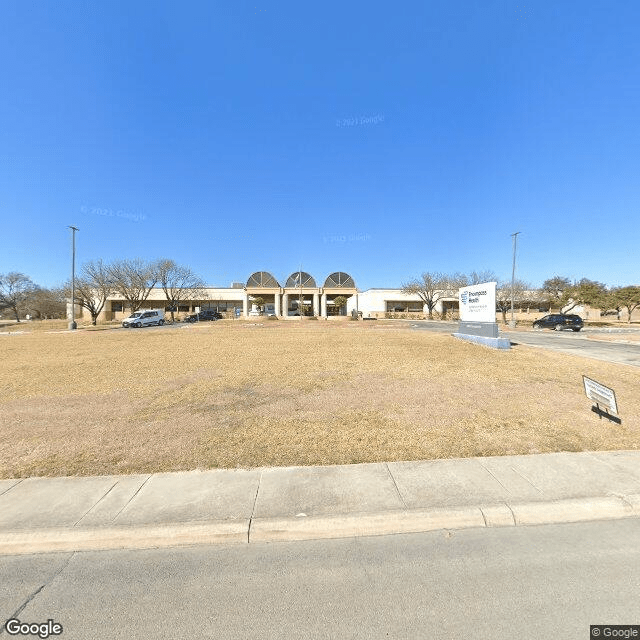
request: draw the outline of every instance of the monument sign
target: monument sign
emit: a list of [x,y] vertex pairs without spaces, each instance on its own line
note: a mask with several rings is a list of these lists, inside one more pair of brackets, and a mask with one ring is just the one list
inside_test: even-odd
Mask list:
[[496,319],[496,282],[490,282],[459,289],[459,302],[460,320],[464,322],[472,322],[495,323]]
[[487,282],[471,286],[459,288],[459,310],[460,320],[458,332],[453,334],[456,337],[496,348],[505,349],[510,348],[510,340],[499,337],[498,326],[496,319],[496,282]]

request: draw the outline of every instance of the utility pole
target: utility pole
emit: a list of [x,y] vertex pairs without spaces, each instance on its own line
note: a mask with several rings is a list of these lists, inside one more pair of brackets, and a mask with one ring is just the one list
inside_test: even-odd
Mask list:
[[514,297],[515,279],[516,257],[516,253],[517,235],[522,232],[516,232],[511,234],[513,239],[513,263],[512,270],[511,293],[511,316],[510,327],[515,328],[516,324],[514,318]]
[[304,319],[303,318],[303,301],[302,279],[301,264],[299,270],[299,275],[298,277],[300,289],[299,296],[299,302],[298,309],[300,316],[300,320]]
[[69,324],[69,330],[77,330],[77,324],[75,321],[75,234],[79,229],[73,226],[68,226],[72,231],[72,285],[71,308],[71,321]]

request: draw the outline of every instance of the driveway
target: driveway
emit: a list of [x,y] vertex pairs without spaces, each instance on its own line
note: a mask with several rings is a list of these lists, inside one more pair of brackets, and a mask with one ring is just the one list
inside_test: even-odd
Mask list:
[[[590,340],[586,336],[591,333],[598,333],[600,330],[587,328],[580,332],[566,331],[557,332],[553,331],[513,331],[501,332],[503,337],[508,337],[513,345],[522,344],[609,362],[623,364],[640,367],[640,344],[628,344]],[[416,330],[427,330],[450,334],[456,332],[459,324],[455,322],[409,321],[409,326]],[[629,332],[638,333],[637,329],[628,329]]]

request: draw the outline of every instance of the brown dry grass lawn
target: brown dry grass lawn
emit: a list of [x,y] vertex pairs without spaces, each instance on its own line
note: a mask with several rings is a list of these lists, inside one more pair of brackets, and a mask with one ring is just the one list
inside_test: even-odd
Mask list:
[[[0,450],[0,477],[111,474],[228,467],[332,464],[563,451],[634,449],[640,446],[640,370],[521,346],[506,352],[491,350],[440,334],[407,329],[386,323],[278,322],[223,322],[155,330],[80,331],[73,333],[34,333],[0,336],[0,373],[2,446]],[[621,427],[597,418],[583,392],[582,373],[615,389],[623,421]]]
[[[68,330],[69,320],[35,320],[27,321],[23,320],[19,323],[12,321],[0,320],[0,334],[11,333],[55,332],[60,332]],[[122,324],[118,321],[112,321],[107,323],[103,323],[93,326],[89,320],[80,319],[76,322],[78,330],[88,330],[92,331],[108,329]]]

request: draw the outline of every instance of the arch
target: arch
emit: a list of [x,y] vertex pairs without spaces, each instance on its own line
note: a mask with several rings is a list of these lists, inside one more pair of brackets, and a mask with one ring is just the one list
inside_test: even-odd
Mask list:
[[334,272],[328,276],[324,284],[324,288],[356,288],[354,281],[352,277],[346,273],[342,272]]
[[276,279],[269,273],[265,271],[260,271],[252,274],[249,278],[246,285],[247,288],[279,288],[280,286]]
[[309,274],[305,272],[298,271],[291,274],[288,279],[285,286],[288,288],[316,288],[317,286],[315,281],[313,277]]

